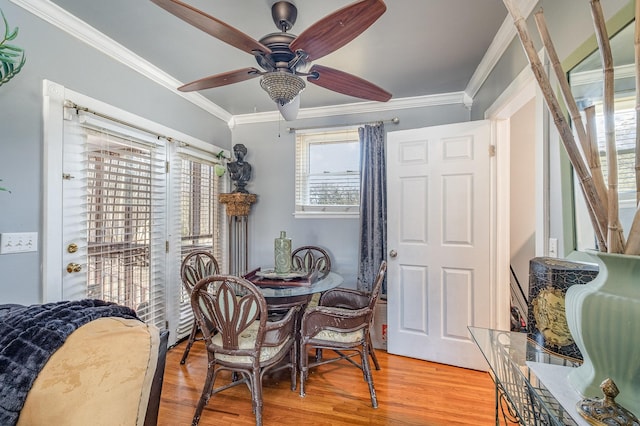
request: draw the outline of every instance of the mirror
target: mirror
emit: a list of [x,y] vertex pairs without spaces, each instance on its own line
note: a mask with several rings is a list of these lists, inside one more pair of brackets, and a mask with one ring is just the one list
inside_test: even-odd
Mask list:
[[[614,67],[616,141],[618,161],[618,184],[620,219],[626,238],[636,209],[635,178],[635,142],[636,132],[634,42],[634,22],[630,22],[620,31],[610,38]],[[603,93],[603,72],[599,51],[595,51],[569,71],[569,80],[573,94],[580,110],[595,104],[598,133],[598,143],[602,168],[606,183],[607,179],[607,163],[606,159],[604,123],[602,111]],[[583,195],[578,189],[580,185],[575,180],[574,187],[576,240],[576,249],[580,251],[587,249],[598,249]]]

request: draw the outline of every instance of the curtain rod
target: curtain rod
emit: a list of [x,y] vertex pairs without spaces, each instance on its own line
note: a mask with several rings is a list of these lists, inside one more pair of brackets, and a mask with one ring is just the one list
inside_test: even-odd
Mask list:
[[372,121],[356,123],[340,124],[336,124],[324,126],[315,126],[292,128],[294,127],[288,127],[287,129],[289,133],[292,133],[299,130],[317,129],[321,129],[337,127],[343,127],[363,125],[369,124],[382,123],[386,123],[399,124],[400,120],[398,117],[394,117],[394,118],[386,120]]
[[226,159],[223,154],[224,150],[221,151],[217,154],[213,152],[177,139],[133,124],[108,115],[74,103],[68,100],[65,100],[64,105],[65,108],[75,109],[77,111],[83,111],[108,120],[151,135],[159,139],[164,139],[171,143],[175,143],[180,147],[188,147],[194,150],[206,153],[216,157],[220,160],[221,156]]

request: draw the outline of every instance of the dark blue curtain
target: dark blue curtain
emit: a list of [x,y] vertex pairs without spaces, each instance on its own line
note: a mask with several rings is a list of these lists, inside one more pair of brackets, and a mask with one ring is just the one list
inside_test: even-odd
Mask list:
[[[360,169],[361,173],[360,218],[360,233],[359,266],[357,285],[358,289],[364,291],[370,291],[378,271],[381,262],[386,258],[387,244],[387,232],[386,228],[387,216],[386,173],[385,138],[384,123],[379,123],[375,125],[367,125],[359,129],[359,136],[361,147]],[[386,294],[386,280],[382,288],[382,294]]]

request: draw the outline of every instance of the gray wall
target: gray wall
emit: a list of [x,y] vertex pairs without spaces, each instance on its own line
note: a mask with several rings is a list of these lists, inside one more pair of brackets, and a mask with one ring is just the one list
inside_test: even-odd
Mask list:
[[536,171],[535,132],[535,100],[531,100],[511,117],[510,126],[511,133],[510,162],[510,264],[524,292],[528,295],[529,260],[535,256],[536,211],[535,202],[535,175]]
[[450,105],[382,113],[327,117],[323,119],[303,120],[287,123],[279,122],[240,125],[233,130],[233,143],[244,143],[248,150],[247,161],[253,165],[253,176],[247,188],[249,192],[257,194],[258,198],[249,217],[249,266],[273,266],[273,250],[274,240],[281,230],[287,231],[294,247],[311,244],[323,246],[329,251],[333,262],[332,269],[341,273],[345,278],[344,286],[354,288],[357,271],[358,245],[359,238],[358,219],[297,219],[293,217],[294,201],[295,134],[286,132],[286,127],[321,127],[329,125],[367,122],[398,117],[401,122],[397,125],[385,123],[386,131],[399,130],[465,121],[469,120],[469,111],[461,105]]
[[[11,27],[19,27],[19,35],[12,43],[25,49],[27,58],[25,66],[15,78],[0,87],[0,177],[2,185],[10,188],[12,193],[0,192],[0,232],[37,232],[41,238],[42,193],[42,79],[49,79],[70,89],[175,129],[208,142],[227,148],[231,146],[231,135],[227,125],[203,110],[67,34],[8,1],[1,1],[0,5]],[[0,303],[38,303],[41,299],[40,276],[41,252],[0,255]]]

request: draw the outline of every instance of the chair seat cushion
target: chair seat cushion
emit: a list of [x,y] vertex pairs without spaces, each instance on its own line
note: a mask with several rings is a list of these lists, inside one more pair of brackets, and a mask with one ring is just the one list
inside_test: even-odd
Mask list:
[[[251,349],[255,347],[256,338],[259,325],[259,321],[255,321],[239,335],[239,340],[238,345],[240,349]],[[283,348],[289,341],[287,338],[280,346],[268,347],[262,346],[260,354],[260,361],[265,362],[273,358],[279,354]],[[252,358],[248,356],[241,356],[229,355],[216,352],[215,354],[215,358],[222,361],[244,364],[252,364]],[[220,334],[217,334],[212,338],[212,342],[215,346],[222,347],[222,338]]]
[[334,342],[347,343],[356,343],[363,340],[363,330],[361,329],[351,332],[342,332],[331,330],[323,330],[317,333],[313,338],[315,340],[322,340]]

